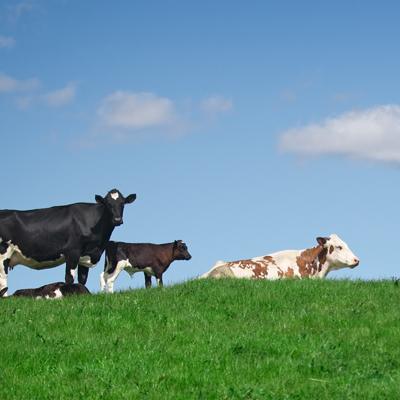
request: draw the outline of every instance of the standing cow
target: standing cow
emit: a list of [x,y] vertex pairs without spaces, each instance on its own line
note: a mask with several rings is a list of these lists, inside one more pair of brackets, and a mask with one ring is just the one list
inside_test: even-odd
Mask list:
[[65,282],[69,284],[73,283],[76,270],[78,266],[78,282],[85,285],[88,277],[88,268],[94,267],[99,260],[115,227],[123,223],[123,212],[125,204],[132,203],[136,198],[135,193],[125,197],[116,189],[112,189],[104,198],[99,195],[95,196],[96,203],[80,203],[26,211],[0,210],[0,290],[7,286],[7,277],[9,269],[19,264],[35,269],[42,269],[51,268],[66,263]]
[[191,256],[188,251],[186,244],[181,240],[177,240],[171,243],[160,244],[144,243],[132,243],[116,242],[110,241],[107,246],[104,271],[101,275],[100,279],[101,283],[101,289],[112,293],[114,283],[120,272],[124,270],[132,276],[135,272],[144,271],[146,288],[151,287],[151,276],[155,276],[159,287],[163,285],[162,276],[174,260],[190,260]]
[[218,278],[225,277],[259,279],[267,279],[271,280],[285,278],[323,278],[331,271],[347,267],[353,268],[359,265],[359,260],[352,252],[345,242],[340,239],[335,233],[327,237],[317,237],[318,246],[312,248],[301,250],[286,250],[264,256],[249,259],[230,262],[219,262],[208,272],[200,277],[203,278]]

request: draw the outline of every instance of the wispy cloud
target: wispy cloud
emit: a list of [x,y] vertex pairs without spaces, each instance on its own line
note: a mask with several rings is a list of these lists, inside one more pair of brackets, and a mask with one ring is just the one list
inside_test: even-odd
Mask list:
[[377,161],[400,163],[400,105],[384,105],[367,109],[348,112],[333,118],[329,118],[319,123],[311,124],[298,128],[290,129],[280,135],[280,146],[282,150],[303,155],[312,155],[335,154]]
[[69,83],[63,88],[53,91],[46,93],[42,97],[46,104],[52,107],[58,107],[63,106],[73,101],[75,97],[76,93],[76,83]]
[[176,122],[177,118],[173,101],[168,98],[158,96],[152,93],[121,91],[117,91],[107,96],[102,100],[97,112],[101,125],[108,127],[134,131],[150,128],[173,125]]
[[12,37],[4,36],[0,35],[0,48],[10,48],[14,47],[16,42],[14,38]]
[[28,91],[36,89],[40,86],[40,82],[37,78],[33,78],[25,80],[19,80],[0,72],[0,92],[13,92]]
[[102,143],[124,143],[130,139],[142,141],[152,137],[176,138],[184,134],[198,130],[204,126],[205,116],[213,115],[228,111],[232,108],[232,101],[221,96],[213,96],[200,101],[186,100],[180,103],[168,97],[161,96],[151,92],[135,92],[118,90],[102,98],[96,111],[96,116],[87,134],[78,137],[74,144],[82,148],[94,147]]
[[15,22],[24,14],[31,12],[34,7],[34,2],[31,0],[26,0],[19,2],[16,4],[8,6],[8,14],[10,21]]
[[209,97],[205,99],[201,102],[201,109],[205,112],[209,114],[213,115],[226,112],[231,110],[233,108],[233,104],[232,100],[219,95],[215,95]]
[[287,89],[283,89],[279,94],[279,96],[280,100],[286,103],[292,103],[296,101],[297,99],[297,95],[295,91],[293,90]]

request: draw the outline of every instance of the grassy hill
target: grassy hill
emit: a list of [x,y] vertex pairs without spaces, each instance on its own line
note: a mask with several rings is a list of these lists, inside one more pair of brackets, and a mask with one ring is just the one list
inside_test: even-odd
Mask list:
[[56,301],[21,299],[6,299],[0,302],[0,349],[0,399],[233,399],[400,399],[400,287],[389,281],[376,282],[346,281],[290,281],[200,280],[162,289],[141,290],[105,295],[72,298]]

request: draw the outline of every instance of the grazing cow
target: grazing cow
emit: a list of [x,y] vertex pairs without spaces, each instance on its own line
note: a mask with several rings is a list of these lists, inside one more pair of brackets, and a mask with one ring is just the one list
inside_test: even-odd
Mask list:
[[65,283],[74,283],[75,271],[78,265],[78,281],[82,284],[86,284],[88,273],[88,268],[94,267],[100,258],[115,226],[122,225],[124,205],[132,202],[137,198],[134,193],[125,198],[117,189],[113,189],[104,197],[97,195],[95,197],[96,203],[78,203],[67,205],[27,211],[7,210],[0,210],[0,290],[7,286],[7,277],[9,269],[19,264],[35,269],[51,268],[66,263]]
[[327,237],[317,237],[318,246],[312,248],[301,250],[288,250],[250,259],[228,262],[219,262],[208,272],[199,278],[218,278],[225,277],[259,279],[267,279],[272,280],[286,278],[323,278],[331,271],[348,267],[353,268],[359,265],[359,259],[354,255],[345,242],[340,239],[335,233]]
[[107,291],[112,293],[114,282],[123,269],[132,277],[135,272],[144,271],[146,288],[151,287],[151,276],[155,276],[159,287],[163,286],[162,275],[174,260],[190,260],[191,256],[188,251],[186,244],[182,240],[177,240],[171,243],[162,244],[140,243],[133,244],[133,243],[116,242],[110,241],[106,248],[106,255],[104,271],[101,275],[101,290]]
[[[28,289],[22,289],[15,291],[12,296],[21,297],[43,298],[48,299],[56,299],[72,295],[90,294],[90,291],[83,285],[79,283],[75,284],[67,284],[63,282],[58,282],[49,284],[42,286],[38,288]],[[6,293],[8,288],[7,287],[0,290],[0,297],[4,297],[5,293]]]

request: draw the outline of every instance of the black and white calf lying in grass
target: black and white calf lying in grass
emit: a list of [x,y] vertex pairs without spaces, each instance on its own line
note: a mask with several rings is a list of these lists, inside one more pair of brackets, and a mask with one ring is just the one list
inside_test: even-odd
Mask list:
[[174,260],[190,260],[191,256],[188,251],[186,244],[181,240],[177,240],[171,243],[162,244],[140,243],[109,242],[106,248],[105,266],[104,271],[101,275],[101,290],[112,293],[114,283],[120,272],[124,270],[132,276],[136,272],[144,272],[146,289],[151,287],[151,276],[155,276],[159,287],[163,285],[162,276]]
[[[67,296],[74,295],[90,294],[89,290],[84,285],[80,284],[67,284],[63,282],[57,282],[42,286],[38,288],[26,289],[22,289],[15,291],[12,296],[23,297],[41,298],[50,299],[55,299],[62,298]],[[0,297],[6,297],[7,290],[7,286],[0,291]]]

